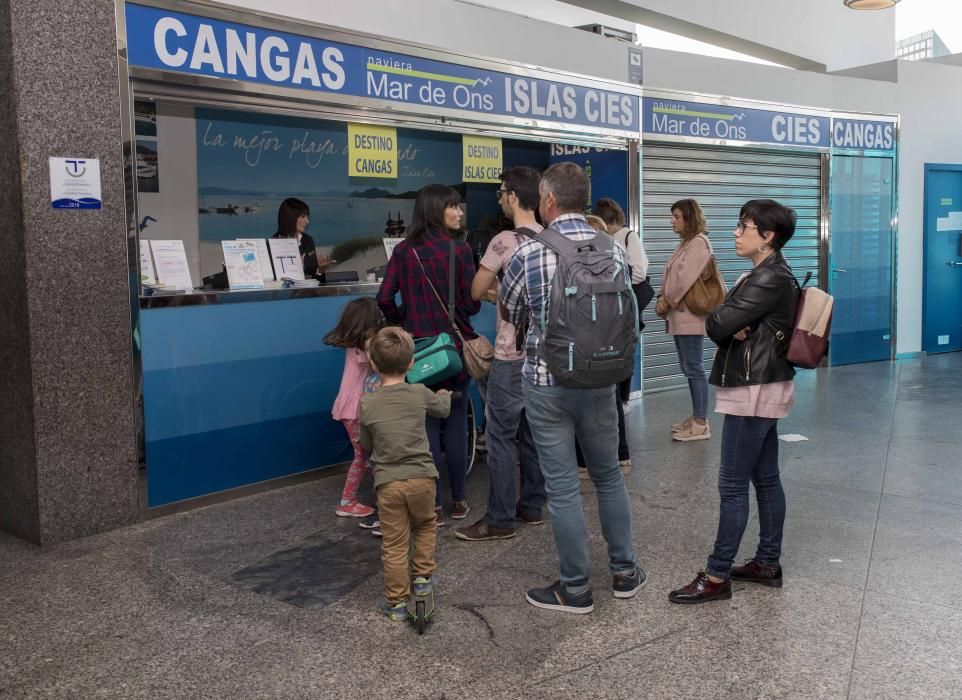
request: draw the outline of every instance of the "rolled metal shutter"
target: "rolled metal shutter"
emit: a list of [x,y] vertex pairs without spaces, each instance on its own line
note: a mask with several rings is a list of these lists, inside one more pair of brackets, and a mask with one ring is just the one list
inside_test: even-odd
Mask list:
[[[736,257],[733,244],[733,232],[740,208],[746,200],[762,198],[774,199],[796,210],[798,217],[796,233],[783,251],[800,282],[808,271],[812,272],[814,285],[819,284],[819,234],[821,211],[821,154],[814,153],[649,143],[643,143],[642,175],[643,199],[643,243],[650,260],[649,274],[656,291],[661,288],[665,264],[679,241],[671,228],[671,204],[682,198],[696,198],[704,211],[716,259],[729,287],[751,266],[750,260]],[[665,322],[655,316],[653,302],[646,311],[643,352],[643,391],[650,392],[688,386],[679,366],[672,337],[665,332]],[[705,358],[706,369],[710,368],[715,346],[706,338]]]

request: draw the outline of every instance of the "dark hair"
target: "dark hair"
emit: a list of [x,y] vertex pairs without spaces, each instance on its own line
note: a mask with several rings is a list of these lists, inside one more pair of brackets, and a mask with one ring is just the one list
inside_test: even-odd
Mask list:
[[518,166],[504,170],[499,177],[504,184],[507,191],[515,193],[518,199],[521,208],[528,211],[533,211],[538,209],[540,199],[539,188],[541,176],[535,169],[524,166]]
[[343,348],[355,348],[363,350],[372,332],[380,329],[383,324],[382,316],[376,301],[369,296],[352,300],[345,305],[338,320],[337,325],[322,339],[325,344]]
[[576,164],[571,162],[562,162],[551,166],[542,174],[541,185],[542,190],[554,194],[560,213],[582,212],[585,210],[589,195],[589,180],[584,170]]
[[453,235],[445,226],[445,211],[448,207],[460,205],[461,199],[459,193],[454,189],[445,185],[437,184],[432,184],[424,187],[419,190],[416,197],[408,237],[413,242],[419,241],[427,231],[442,232]]
[[296,236],[296,225],[299,218],[304,215],[310,215],[310,211],[308,205],[300,199],[294,198],[287,198],[281,204],[278,210],[278,226],[276,235],[291,237]]
[[593,209],[593,213],[604,221],[606,225],[616,224],[622,227],[626,226],[626,219],[624,211],[616,201],[610,198],[603,198],[598,200]]
[[382,374],[396,376],[406,374],[413,358],[414,344],[412,336],[401,328],[390,326],[381,329],[371,340],[369,348],[369,355],[377,371]]
[[741,208],[739,215],[739,223],[750,219],[758,229],[759,235],[763,236],[763,232],[770,232],[774,234],[769,242],[775,250],[781,250],[793,236],[796,228],[797,216],[795,211],[771,199],[760,199],[747,201]]
[[685,222],[685,227],[681,237],[686,242],[691,240],[701,233],[709,234],[702,209],[696,200],[688,198],[679,200],[672,205],[670,210],[672,213],[676,210],[681,212]]

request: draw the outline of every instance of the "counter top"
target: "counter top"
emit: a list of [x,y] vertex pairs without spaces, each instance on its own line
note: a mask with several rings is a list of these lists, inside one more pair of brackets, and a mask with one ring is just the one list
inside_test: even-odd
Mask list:
[[270,288],[254,290],[199,290],[192,293],[155,293],[150,296],[141,296],[138,301],[141,309],[236,303],[242,303],[325,297],[360,295],[374,295],[380,287],[380,283],[369,283],[365,282],[342,285],[322,285],[317,287],[297,288]]

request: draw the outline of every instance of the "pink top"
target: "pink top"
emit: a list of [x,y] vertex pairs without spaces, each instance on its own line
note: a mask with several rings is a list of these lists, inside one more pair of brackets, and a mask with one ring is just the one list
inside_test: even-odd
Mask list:
[[[518,239],[524,240],[524,234],[519,234],[510,229],[501,232],[491,240],[484,255],[480,261],[480,265],[490,271],[497,273],[505,270],[518,246]],[[496,359],[504,361],[516,361],[525,359],[525,352],[523,346],[521,351],[516,350],[516,329],[514,325],[503,320],[500,313],[497,313],[496,336],[494,355]],[[528,237],[541,231],[542,227],[537,223],[524,226]]]
[[371,370],[365,353],[357,348],[347,348],[345,352],[345,363],[339,390],[332,409],[332,417],[336,420],[358,420],[360,399],[363,393],[363,388],[365,379]]
[[794,406],[795,386],[792,380],[758,385],[752,385],[737,387],[716,387],[716,397],[715,412],[730,415],[778,419],[785,418]]
[[[661,293],[672,309],[667,314],[668,333],[672,335],[705,335],[705,316],[696,315],[686,308],[683,301],[685,295],[705,269],[713,252],[709,238],[702,233],[686,243],[682,241],[675,249],[666,265]],[[725,285],[721,279],[723,290]]]

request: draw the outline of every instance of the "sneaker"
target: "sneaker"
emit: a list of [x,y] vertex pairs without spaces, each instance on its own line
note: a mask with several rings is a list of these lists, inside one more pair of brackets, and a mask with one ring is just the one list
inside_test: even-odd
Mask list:
[[443,518],[443,512],[441,506],[435,506],[436,523],[436,527],[439,528],[445,526],[446,524]]
[[455,530],[454,534],[459,539],[469,541],[485,541],[509,539],[514,537],[516,533],[513,528],[503,528],[490,526],[483,518],[471,526]]
[[684,442],[710,439],[711,435],[709,425],[707,421],[702,425],[692,420],[688,427],[672,434],[672,440]]
[[379,528],[380,524],[379,518],[376,512],[375,513],[361,520],[358,524],[359,528],[371,530],[377,528]]
[[374,514],[375,510],[373,507],[362,504],[356,501],[354,501],[347,505],[338,505],[335,510],[335,514],[340,517],[350,517],[365,518]]
[[516,510],[516,521],[520,522],[527,525],[535,526],[543,524],[544,521],[542,515],[533,515],[525,513],[520,510]]
[[614,597],[619,598],[632,598],[647,584],[648,580],[646,575],[641,568],[636,566],[635,570],[631,574],[623,573],[615,573],[613,577],[613,589]]
[[688,417],[682,421],[671,425],[671,429],[673,433],[678,432],[684,430],[689,426],[692,421],[692,417]]
[[397,622],[407,621],[408,617],[407,606],[405,602],[391,603],[385,600],[382,600],[379,606],[380,610],[391,620]]
[[757,583],[769,587],[782,587],[783,583],[781,566],[777,564],[764,564],[753,559],[747,561],[744,565],[731,568],[731,579],[736,581]]
[[587,467],[579,466],[577,467],[579,478],[580,480],[585,481],[590,481],[590,476]]
[[451,502],[450,517],[457,520],[464,519],[470,510],[469,506],[466,500],[459,500]]
[[380,524],[370,530],[373,537],[379,538],[383,538],[383,533],[381,529]]
[[560,581],[556,582],[545,588],[533,588],[527,591],[526,600],[534,606],[539,608],[577,614],[586,614],[593,611],[593,599],[590,587],[581,594],[574,595],[566,591]]
[[434,576],[429,576],[427,577],[421,576],[413,578],[412,587],[413,594],[418,597],[428,596],[432,592],[434,585]]
[[619,460],[619,466],[624,476],[626,476],[630,473],[632,466],[630,459]]

